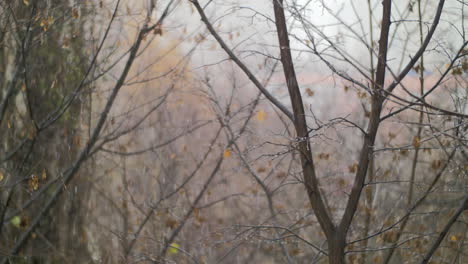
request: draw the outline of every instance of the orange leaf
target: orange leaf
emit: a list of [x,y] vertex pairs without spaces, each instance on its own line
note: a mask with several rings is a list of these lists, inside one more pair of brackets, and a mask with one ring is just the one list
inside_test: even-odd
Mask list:
[[230,149],[225,149],[223,155],[224,158],[228,158],[231,157],[232,154]]
[[260,110],[257,114],[256,117],[258,121],[264,121],[266,117],[266,112],[264,110]]

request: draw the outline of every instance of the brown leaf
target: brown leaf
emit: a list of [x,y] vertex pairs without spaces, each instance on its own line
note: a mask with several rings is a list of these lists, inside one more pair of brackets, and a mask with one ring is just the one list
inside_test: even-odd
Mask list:
[[353,164],[349,166],[348,165],[348,169],[350,173],[354,173],[356,172],[358,168],[358,164],[356,163]]
[[72,144],[75,146],[80,146],[80,139],[79,135],[74,135],[72,139]]
[[79,13],[77,8],[72,8],[72,16],[74,19],[78,19],[79,17]]
[[435,170],[439,169],[442,165],[442,161],[440,160],[433,160],[431,163],[431,167],[434,171]]
[[179,222],[175,219],[171,218],[167,218],[165,222],[166,227],[170,227],[168,228],[173,229],[176,227],[177,227],[178,223]]
[[286,177],[287,176],[286,172],[279,172],[276,176],[276,177],[281,179]]
[[328,153],[320,153],[318,157],[320,159],[325,160],[329,160],[330,156],[330,154]]
[[153,32],[155,35],[159,35],[161,36],[163,35],[162,26],[159,22],[154,29]]

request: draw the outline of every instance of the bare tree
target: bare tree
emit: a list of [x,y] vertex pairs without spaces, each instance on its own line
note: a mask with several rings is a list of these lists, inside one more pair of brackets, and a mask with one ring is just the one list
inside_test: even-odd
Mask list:
[[256,1],[193,0],[129,1],[122,0],[73,3],[58,1],[7,1],[0,3],[0,135],[0,239],[0,263],[30,262],[189,263],[423,263],[436,262],[465,263],[467,251],[466,195],[467,66],[463,2],[400,0],[336,2],[288,0]]
[[[389,60],[389,51],[393,51],[393,42],[401,33],[415,7],[413,2],[409,3],[406,11],[395,11],[396,4],[389,0],[382,2],[381,15],[375,19],[374,4],[369,1],[371,38],[370,43],[364,38],[369,32],[358,33],[352,24],[346,24],[343,17],[325,3],[321,3],[323,9],[336,19],[346,33],[357,40],[369,50],[370,67],[366,67],[363,61],[349,53],[342,45],[323,31],[323,27],[315,24],[308,17],[308,12],[316,14],[310,1],[304,3],[276,0],[272,1],[274,18],[266,18],[270,22],[274,22],[280,58],[291,104],[292,111],[279,100],[274,97],[256,78],[251,69],[244,64],[239,56],[224,40],[206,14],[206,10],[215,5],[214,0],[202,5],[199,1],[193,0],[192,3],[209,31],[229,57],[246,75],[271,103],[281,111],[293,123],[296,136],[291,146],[299,154],[303,182],[313,211],[327,240],[327,252],[329,263],[344,263],[346,253],[354,260],[353,252],[384,251],[385,247],[379,249],[372,246],[356,251],[351,248],[358,241],[367,241],[380,234],[384,234],[401,224],[399,232],[390,249],[386,262],[390,259],[394,249],[406,243],[398,240],[411,214],[415,212],[434,189],[440,177],[445,174],[448,167],[459,166],[453,159],[464,148],[463,137],[459,129],[466,130],[466,116],[464,107],[440,105],[436,102],[429,103],[428,96],[444,88],[442,83],[463,73],[458,73],[466,55],[466,40],[463,34],[456,33],[455,38],[461,39],[460,46],[456,47],[454,53],[449,53],[443,46],[440,50],[450,54],[446,69],[442,70],[431,88],[425,87],[424,78],[425,64],[422,58],[437,41],[433,36],[441,22],[445,1],[440,1],[436,6],[427,30],[423,27],[424,19],[421,14],[421,3],[418,3],[418,13],[420,44],[408,59],[402,56],[400,65],[404,65],[401,69]],[[326,201],[330,201],[320,184],[313,155],[319,151],[312,146],[314,128],[308,125],[310,113],[305,112],[303,94],[298,83],[293,54],[298,52],[314,54],[345,86],[345,92],[352,86],[356,88],[361,98],[369,96],[369,99],[362,103],[367,119],[362,125],[346,117],[339,117],[340,121],[332,126],[346,125],[359,130],[358,138],[361,143],[358,153],[356,164],[349,166],[354,176],[341,213],[335,215]],[[361,194],[365,188],[376,184],[377,180],[374,174],[384,166],[372,166],[382,145],[377,139],[387,120],[409,111],[419,112],[419,122],[405,124],[414,127],[418,130],[412,144],[415,154],[409,180],[410,184],[407,211],[390,225],[385,224],[375,234],[369,234],[367,225],[364,237],[353,241],[356,225],[352,223],[357,217],[361,200]],[[454,132],[451,137],[456,140],[451,143],[441,144],[440,149],[448,156],[432,167],[436,170],[435,178],[419,198],[414,201],[415,167],[418,162],[418,153],[423,141],[429,143],[434,139],[440,141],[435,118],[458,119],[449,130]],[[286,14],[290,15],[291,24],[299,24],[300,30],[294,28],[294,32],[302,31],[306,38],[291,35],[304,44],[305,49],[295,50],[291,46]],[[413,69],[420,74],[421,93],[417,95],[407,88],[405,82],[408,75]],[[381,21],[378,26],[380,33],[376,46],[371,32],[375,30],[374,19]],[[465,195],[459,194],[462,201],[458,208],[455,218],[466,208]],[[436,242],[422,260],[424,263],[428,261],[439,244]],[[423,127],[427,127],[433,134],[424,140],[421,135]],[[363,24],[359,10],[355,10],[358,23]],[[367,199],[368,204],[379,198],[371,194]],[[232,12],[247,8],[239,5],[239,9],[233,8]],[[446,225],[450,226],[455,221],[452,217]],[[395,147],[400,151],[409,151],[404,147]],[[387,205],[381,204],[381,210],[385,210]],[[356,72],[360,77],[353,76],[350,72]],[[450,71],[456,76],[449,77]],[[352,70],[339,70],[347,67]],[[407,94],[401,96],[401,90]],[[446,235],[444,230],[440,237]],[[310,110],[314,111],[313,103]],[[374,57],[377,62],[374,67]],[[418,61],[422,62],[416,67]]]

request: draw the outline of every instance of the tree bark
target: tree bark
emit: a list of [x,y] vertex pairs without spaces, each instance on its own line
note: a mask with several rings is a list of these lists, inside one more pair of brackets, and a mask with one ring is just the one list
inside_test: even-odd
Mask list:
[[333,236],[328,238],[328,253],[329,263],[332,264],[341,264],[345,263],[345,256],[346,238],[346,234],[337,232],[334,232]]
[[280,48],[281,60],[293,110],[294,120],[294,124],[297,136],[297,147],[299,151],[303,173],[304,181],[310,203],[321,227],[328,238],[332,236],[335,232],[335,227],[321,194],[318,180],[316,176],[314,163],[309,139],[308,130],[302,98],[297,80],[293,62],[290,49],[289,38],[283,6],[283,0],[273,0],[275,20]]

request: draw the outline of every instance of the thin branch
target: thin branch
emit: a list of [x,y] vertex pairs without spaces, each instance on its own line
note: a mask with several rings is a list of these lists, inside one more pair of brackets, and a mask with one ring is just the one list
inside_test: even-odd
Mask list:
[[217,41],[229,56],[247,76],[258,89],[264,94],[267,99],[278,108],[292,121],[294,121],[294,117],[291,111],[270,93],[261,83],[247,67],[233,52],[227,45],[213,27],[205,13],[203,9],[197,0],[190,0],[197,10],[202,20],[212,35]]

